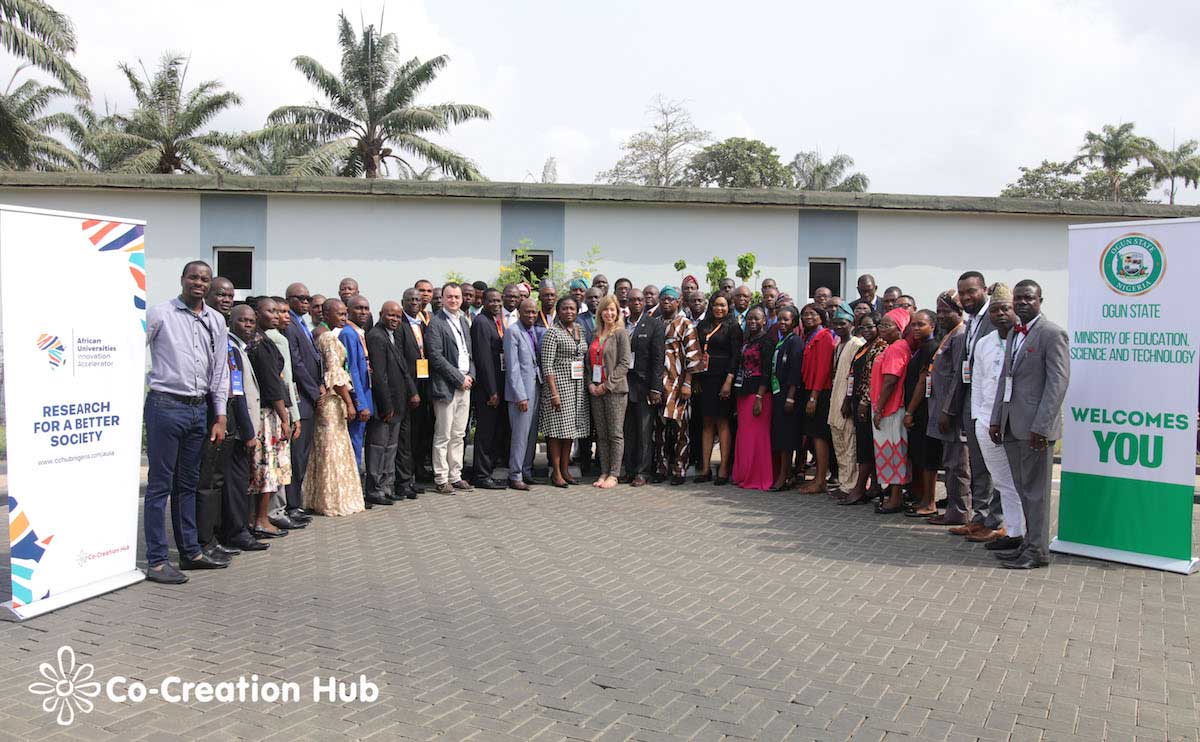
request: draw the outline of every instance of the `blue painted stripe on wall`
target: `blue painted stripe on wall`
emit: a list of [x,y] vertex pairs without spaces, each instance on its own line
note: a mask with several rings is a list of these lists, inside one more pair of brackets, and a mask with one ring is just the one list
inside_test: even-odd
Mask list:
[[802,210],[797,213],[799,221],[797,263],[797,285],[802,294],[808,290],[809,258],[832,258],[845,260],[844,284],[841,288],[842,294],[857,294],[854,288],[858,267],[858,213],[854,211],[812,211]]
[[512,251],[520,246],[521,240],[529,239],[534,250],[553,252],[555,263],[562,264],[565,260],[565,203],[549,203],[513,201],[502,201],[501,206],[501,227],[499,257],[502,262],[511,262]]
[[253,291],[263,291],[267,285],[264,281],[268,254],[266,237],[267,231],[267,197],[258,195],[216,195],[202,194],[200,200],[200,254],[206,260],[212,260],[214,247],[221,246],[254,247]]

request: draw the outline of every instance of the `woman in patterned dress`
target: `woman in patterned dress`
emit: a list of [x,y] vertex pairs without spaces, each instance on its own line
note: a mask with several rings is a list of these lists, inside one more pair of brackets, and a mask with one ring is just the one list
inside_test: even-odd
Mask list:
[[854,421],[856,442],[856,458],[858,465],[858,477],[851,491],[838,502],[843,506],[869,502],[873,498],[867,489],[868,480],[874,475],[874,456],[873,429],[870,418],[870,378],[874,362],[889,346],[878,335],[877,324],[879,317],[873,310],[857,316],[855,330],[864,341],[864,345],[857,351],[852,361],[849,381],[850,393],[842,402],[844,413]]
[[589,401],[584,378],[584,369],[587,346],[582,329],[576,322],[577,306],[573,298],[567,296],[558,300],[555,311],[556,320],[543,336],[540,352],[540,363],[543,379],[538,426],[539,432],[546,437],[552,484],[564,488],[579,481],[571,478],[568,467],[571,445],[574,440],[590,437]]
[[247,349],[247,358],[258,380],[260,393],[260,410],[250,412],[261,415],[261,429],[251,468],[247,491],[248,495],[256,495],[254,512],[248,525],[252,535],[259,539],[279,537],[285,533],[270,523],[271,498],[282,499],[284,487],[291,482],[291,462],[290,441],[292,434],[292,419],[289,411],[292,401],[283,373],[285,359],[268,335],[278,329],[278,317],[275,301],[268,297],[260,297],[254,305],[258,330],[254,344]]
[[[365,509],[361,483],[347,424],[358,416],[350,395],[351,379],[345,367],[347,360],[345,348],[333,332],[325,332],[317,338],[317,348],[321,355],[325,371],[323,381],[327,392],[317,401],[311,450],[302,487],[304,509],[323,515],[338,516],[353,514]],[[344,303],[336,299],[327,299],[323,307],[325,321],[332,330],[341,328],[346,324],[347,312]]]

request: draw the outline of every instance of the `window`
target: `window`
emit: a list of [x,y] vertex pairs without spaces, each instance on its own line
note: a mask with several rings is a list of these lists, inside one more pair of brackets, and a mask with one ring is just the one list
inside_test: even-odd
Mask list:
[[532,251],[528,253],[529,259],[527,263],[527,267],[532,275],[540,278],[548,275],[553,263],[553,253],[542,251]]
[[234,284],[235,294],[239,299],[244,298],[252,288],[253,282],[253,247],[214,247],[215,275],[227,278]]
[[842,292],[844,271],[844,261],[839,259],[809,259],[809,270],[808,297],[814,296],[817,288],[824,287],[829,288],[833,296],[844,296]]

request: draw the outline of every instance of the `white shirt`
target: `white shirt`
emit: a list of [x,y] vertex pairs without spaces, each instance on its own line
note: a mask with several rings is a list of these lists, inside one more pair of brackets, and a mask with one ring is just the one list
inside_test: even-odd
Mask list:
[[458,348],[458,358],[457,365],[459,372],[465,375],[468,374],[470,367],[469,347],[461,327],[460,315],[451,314],[448,310],[444,309],[442,311],[449,321],[451,326],[451,331],[456,341]]
[[973,350],[979,331],[981,319],[986,316],[990,306],[990,297],[985,300],[985,302],[981,309],[974,316],[967,312],[966,325],[967,336],[965,340],[967,344],[967,358],[971,360],[974,356]]
[[1042,316],[1039,314],[1026,325],[1026,333],[1015,333],[1013,345],[1013,354],[1014,360],[1018,357],[1017,355],[1023,346],[1028,332]]
[[504,311],[504,319],[506,327],[510,327],[519,321],[520,315],[519,308],[510,311]]
[[1005,354],[1005,343],[1000,337],[998,331],[994,331],[979,340],[975,347],[974,361],[972,366],[971,419],[990,422],[994,402],[1000,386]]

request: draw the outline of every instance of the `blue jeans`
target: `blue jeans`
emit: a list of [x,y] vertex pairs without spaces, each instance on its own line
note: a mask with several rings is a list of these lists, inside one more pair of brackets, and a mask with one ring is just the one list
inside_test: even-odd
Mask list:
[[161,393],[149,391],[145,400],[144,413],[147,436],[148,480],[144,503],[144,530],[147,560],[150,567],[155,567],[168,561],[166,526],[167,506],[169,500],[173,528],[181,557],[193,557],[200,553],[195,518],[195,502],[200,470],[202,445],[206,434],[207,404],[189,405]]

